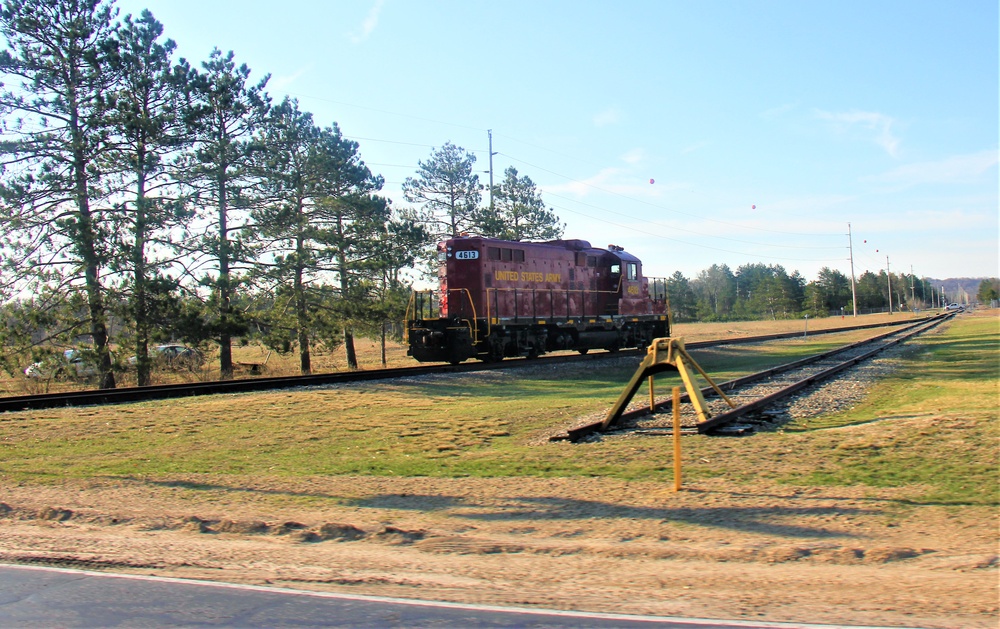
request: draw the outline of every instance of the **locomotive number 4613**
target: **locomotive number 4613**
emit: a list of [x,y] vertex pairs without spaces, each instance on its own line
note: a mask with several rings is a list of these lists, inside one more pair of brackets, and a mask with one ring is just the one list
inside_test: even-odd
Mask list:
[[455,251],[455,258],[459,260],[471,260],[479,258],[479,252],[475,250],[467,250],[463,251]]

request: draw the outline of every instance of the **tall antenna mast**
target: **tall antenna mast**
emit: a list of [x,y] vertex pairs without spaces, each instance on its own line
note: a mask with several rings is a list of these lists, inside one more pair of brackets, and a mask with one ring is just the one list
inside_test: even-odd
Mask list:
[[493,157],[496,153],[492,150],[492,129],[488,130],[489,146],[489,160],[490,194],[490,207],[491,215],[494,211],[494,207],[493,192],[494,188],[493,165]]
[[857,318],[857,306],[856,289],[854,268],[853,259],[853,250],[851,230],[851,225],[848,221],[849,237],[849,247],[850,257],[851,279],[852,299],[853,311],[853,317]]
[[889,314],[891,315],[893,311],[892,306],[892,297],[891,276],[889,268],[889,255],[886,256],[887,261],[887,265],[886,269],[887,273],[887,280],[889,299]]

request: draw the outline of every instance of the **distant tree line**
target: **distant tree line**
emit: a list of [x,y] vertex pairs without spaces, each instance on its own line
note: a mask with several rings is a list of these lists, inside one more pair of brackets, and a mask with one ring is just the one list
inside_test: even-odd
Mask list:
[[[713,265],[690,280],[678,271],[666,280],[672,315],[675,321],[713,321],[798,318],[804,316],[828,316],[840,313],[853,314],[854,302],[850,278],[839,271],[824,267],[819,272],[816,280],[808,282],[796,271],[789,275],[782,266],[756,263],[741,266],[734,272],[726,265]],[[891,301],[893,311],[922,309],[933,306],[939,297],[933,295],[933,288],[927,280],[910,275],[866,271],[856,278],[854,289],[859,313],[888,310]]]

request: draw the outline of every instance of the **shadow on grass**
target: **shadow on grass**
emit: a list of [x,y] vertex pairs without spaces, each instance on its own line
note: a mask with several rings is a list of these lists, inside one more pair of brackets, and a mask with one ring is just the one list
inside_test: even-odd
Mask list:
[[[685,489],[685,493],[729,495],[737,499],[748,498],[755,499],[768,498],[796,502],[805,506],[669,508],[637,507],[601,501],[590,501],[556,497],[506,498],[507,507],[490,507],[490,511],[473,511],[485,507],[461,496],[401,493],[354,499],[322,492],[269,489],[208,483],[115,476],[116,481],[124,479],[150,485],[199,491],[326,500],[338,505],[363,508],[420,511],[460,510],[452,516],[479,520],[586,519],[653,519],[712,527],[796,537],[853,537],[850,533],[834,532],[821,528],[786,525],[767,520],[774,518],[812,516],[816,517],[878,515],[885,514],[884,506],[910,507],[933,506],[991,506],[987,504],[959,501],[822,495],[802,496],[691,489]],[[833,502],[872,503],[872,508],[844,507]],[[823,501],[823,506],[808,506],[808,502]]]
[[[340,505],[364,508],[421,511],[456,511],[448,515],[472,520],[491,521],[597,519],[624,519],[653,520],[797,538],[857,537],[850,533],[819,527],[785,524],[774,521],[781,518],[824,517],[846,517],[883,514],[881,508],[859,508],[834,505],[810,506],[722,507],[638,507],[605,502],[556,497],[509,497],[499,506],[486,506],[461,496],[418,494],[384,494],[358,499],[350,499],[319,492],[264,489],[185,481],[163,481],[135,478],[130,480],[152,485],[193,490],[301,497],[331,500]],[[789,500],[811,500],[838,501],[836,497],[814,497],[764,496],[754,493],[753,497],[771,497]],[[733,494],[748,497],[752,494]],[[693,490],[705,494],[716,493]]]
[[865,509],[839,506],[767,507],[636,507],[605,502],[552,497],[521,497],[508,499],[506,505],[486,509],[464,498],[421,495],[394,495],[390,494],[349,501],[351,505],[365,508],[398,509],[425,511],[440,509],[456,510],[451,516],[484,521],[599,519],[646,520],[657,520],[667,523],[683,523],[701,526],[798,538],[857,537],[852,534],[820,527],[786,524],[776,521],[783,518],[878,515],[883,512],[878,509]]

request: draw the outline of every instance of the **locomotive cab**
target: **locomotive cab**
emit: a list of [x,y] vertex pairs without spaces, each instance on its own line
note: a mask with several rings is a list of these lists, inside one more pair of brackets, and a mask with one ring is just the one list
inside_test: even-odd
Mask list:
[[659,308],[650,297],[648,279],[643,276],[641,261],[636,257],[624,251],[622,247],[609,244],[608,253],[605,257],[609,262],[609,274],[611,278],[611,284],[617,297],[616,314],[623,315],[649,315],[658,312],[665,312],[664,308]]

